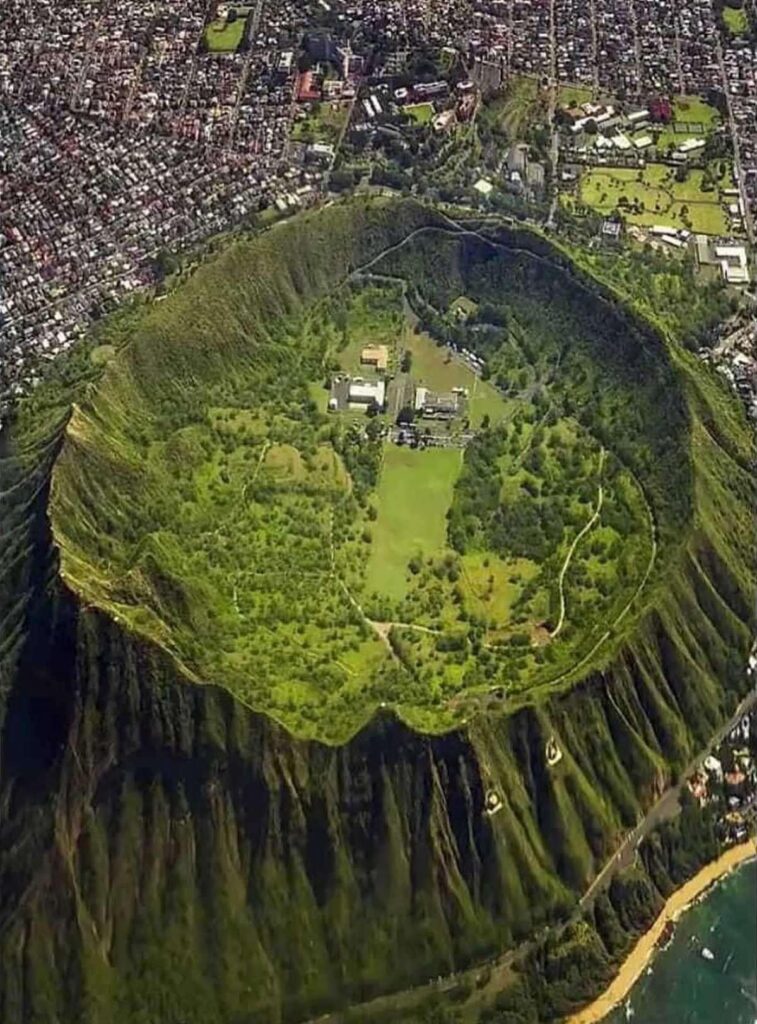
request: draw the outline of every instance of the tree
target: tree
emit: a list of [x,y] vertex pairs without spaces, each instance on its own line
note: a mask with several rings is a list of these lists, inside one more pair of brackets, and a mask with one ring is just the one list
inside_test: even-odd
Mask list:
[[371,441],[375,441],[379,439],[383,432],[383,423],[376,417],[374,412],[373,417],[366,427],[366,435]]
[[403,352],[400,369],[404,373],[409,373],[411,369],[412,365],[412,353],[408,348]]

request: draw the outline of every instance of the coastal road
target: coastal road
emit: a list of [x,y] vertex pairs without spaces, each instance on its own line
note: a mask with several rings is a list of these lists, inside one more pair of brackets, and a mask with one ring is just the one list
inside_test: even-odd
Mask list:
[[[627,835],[578,902],[566,927],[580,917],[593,898],[603,889],[607,887],[616,873],[633,863],[638,843],[659,823],[674,817],[678,814],[680,793],[686,779],[709,753],[718,745],[744,714],[757,704],[757,688],[748,694],[728,721],[718,730],[710,741],[687,766],[680,782],[668,788],[642,819]],[[362,1013],[361,1020],[368,1022],[375,1017],[386,1019],[387,1013],[394,1012],[398,1021],[402,1019],[399,1013],[415,1008],[435,993],[443,994],[466,982],[475,988],[482,971],[488,970],[491,976],[486,988],[493,994],[505,985],[510,977],[513,965],[527,956],[535,947],[545,929],[531,940],[503,954],[464,971],[431,979],[425,984],[396,993],[378,997],[350,1008],[354,1020],[357,1009]],[[312,1019],[302,1024],[340,1024],[344,1019],[338,1011]]]
[[580,900],[576,912],[576,916],[590,903],[593,897],[607,885],[615,873],[628,867],[635,859],[637,846],[657,825],[676,816],[680,808],[680,795],[685,783],[709,753],[722,742],[728,733],[744,714],[757,704],[757,690],[752,690],[741,703],[732,717],[715,734],[707,746],[692,759],[682,773],[681,781],[667,789],[650,809],[645,816],[627,835],[616,852],[596,877]]

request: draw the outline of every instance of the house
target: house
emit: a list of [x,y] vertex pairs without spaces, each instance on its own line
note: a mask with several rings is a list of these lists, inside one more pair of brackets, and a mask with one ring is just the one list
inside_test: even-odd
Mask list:
[[528,163],[526,174],[526,180],[528,185],[531,189],[540,190],[544,188],[545,182],[545,169],[543,164],[533,161]]
[[449,90],[448,82],[444,81],[437,81],[429,83],[417,83],[413,85],[413,92],[415,97],[420,100],[446,95]]
[[604,238],[614,242],[619,241],[621,234],[622,225],[619,219],[605,219],[602,224],[601,233]]
[[314,142],[308,146],[306,151],[309,158],[320,163],[329,163],[333,160],[335,153],[334,146],[330,144],[319,142]]
[[710,240],[706,235],[700,234],[695,235],[695,244],[697,261],[700,266],[705,266],[712,265],[716,262],[711,249]]
[[449,109],[441,112],[434,117],[432,123],[435,131],[445,131],[452,127],[456,120],[456,117],[454,109]]
[[512,145],[509,149],[507,155],[507,167],[510,172],[516,171],[522,175],[525,173],[527,162],[527,146],[521,143]]
[[720,263],[721,272],[726,282],[730,284],[748,284],[750,279],[747,254],[744,246],[715,246],[715,255]]
[[310,102],[320,100],[322,95],[320,86],[312,71],[308,70],[298,76],[296,83],[296,97],[298,102]]
[[693,138],[688,138],[678,146],[679,152],[686,155],[696,152],[704,148],[706,143],[705,139]]
[[382,409],[385,401],[385,384],[384,380],[368,381],[359,378],[355,378],[349,382],[348,401],[350,406],[365,407],[375,405]]
[[422,418],[445,419],[452,419],[458,413],[460,402],[460,396],[454,392],[444,393],[436,393],[425,387],[416,388],[415,401],[415,409]]
[[651,112],[646,107],[629,113],[626,118],[630,124],[634,125],[649,118]]
[[361,364],[373,366],[378,370],[383,372],[387,370],[388,362],[388,349],[386,345],[370,345],[362,349],[361,356]]
[[485,179],[481,178],[473,185],[473,188],[483,196],[488,197],[494,189],[492,183]]

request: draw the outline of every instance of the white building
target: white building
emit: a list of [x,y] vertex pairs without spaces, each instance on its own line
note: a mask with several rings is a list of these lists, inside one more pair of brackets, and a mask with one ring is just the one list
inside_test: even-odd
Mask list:
[[359,378],[355,378],[350,382],[348,394],[348,401],[351,406],[363,407],[375,404],[383,408],[385,400],[385,384],[384,380],[368,381]]
[[743,245],[722,246],[715,246],[715,256],[719,260],[722,274],[728,284],[748,284],[750,280],[747,251]]

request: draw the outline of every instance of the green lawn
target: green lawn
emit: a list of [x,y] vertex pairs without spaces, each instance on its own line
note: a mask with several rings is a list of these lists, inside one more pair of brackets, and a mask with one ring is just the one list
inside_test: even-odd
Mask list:
[[[637,170],[625,168],[594,168],[584,174],[579,185],[579,196],[582,202],[601,213],[608,214],[620,208],[630,223],[648,227],[658,224],[679,228],[689,227],[693,231],[708,234],[724,234],[727,229],[727,220],[717,192],[703,192],[702,187],[702,170],[691,170],[684,182],[676,182],[674,170],[665,165],[649,164],[641,174],[641,181]],[[619,205],[623,197],[628,200],[630,207]]]
[[744,7],[731,7],[727,5],[723,7],[722,14],[723,21],[730,34],[736,36],[745,35],[749,27],[749,21],[747,13]]
[[476,380],[470,394],[468,410],[469,417],[472,427],[476,428],[480,426],[483,419],[487,415],[492,425],[505,419],[510,411],[510,405],[490,383],[477,379]]
[[465,366],[458,361],[446,347],[439,346],[426,333],[410,333],[405,344],[412,353],[412,374],[417,383],[438,391],[448,391],[457,386],[472,388],[475,381],[475,375]]
[[460,295],[450,304],[450,311],[454,314],[461,315],[467,318],[475,314],[478,310],[478,304],[472,300],[469,296],[464,295]]
[[571,107],[591,101],[593,96],[593,89],[589,86],[574,84],[564,84],[559,86],[558,93],[558,105],[562,107]]
[[432,449],[420,451],[390,444],[386,446],[377,493],[378,517],[372,528],[373,540],[366,573],[367,590],[395,599],[403,598],[408,588],[408,563],[413,556],[438,557],[446,551],[446,513],[451,503],[454,486],[461,467],[461,452],[454,449]]
[[433,104],[427,102],[408,106],[404,108],[406,113],[418,124],[427,124],[432,118],[434,114],[434,109]]
[[224,23],[216,21],[210,23],[205,29],[204,40],[208,50],[212,52],[222,53],[235,52],[241,43],[244,35],[246,18],[238,18],[232,22]]
[[116,351],[114,346],[108,344],[104,344],[96,347],[91,351],[90,356],[92,362],[96,365],[101,365],[106,363],[112,358]]
[[544,111],[544,102],[536,77],[521,76],[512,79],[504,93],[483,104],[478,115],[482,122],[496,132],[502,133],[511,141],[518,139],[529,124],[539,119]]
[[349,103],[341,102],[322,102],[313,104],[305,118],[295,121],[292,130],[292,138],[296,141],[307,143],[320,142],[331,144],[337,144],[349,114]]
[[537,564],[524,558],[504,559],[491,553],[474,552],[463,557],[461,587],[466,610],[470,613],[486,619],[490,627],[496,630],[509,626],[512,616],[512,605],[521,592],[523,584],[537,575],[539,568]]
[[697,96],[683,96],[675,99],[673,104],[674,120],[678,122],[697,122],[712,130],[720,120],[720,114],[716,109]]

